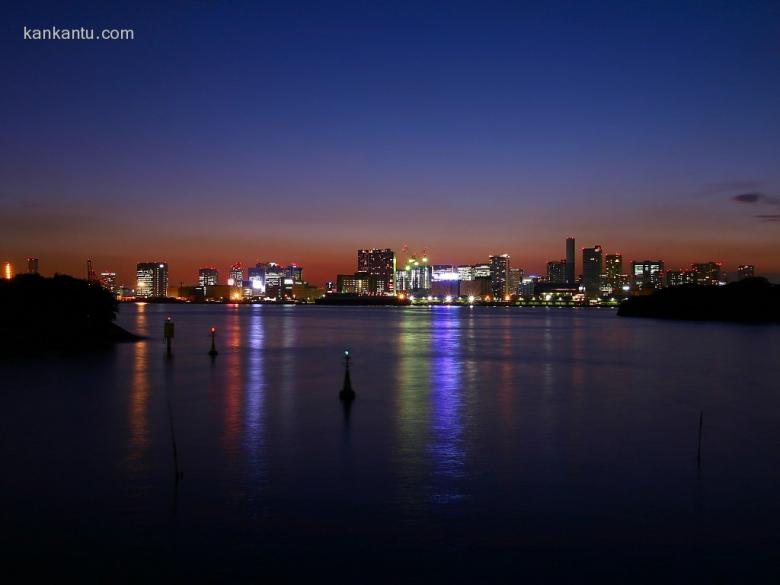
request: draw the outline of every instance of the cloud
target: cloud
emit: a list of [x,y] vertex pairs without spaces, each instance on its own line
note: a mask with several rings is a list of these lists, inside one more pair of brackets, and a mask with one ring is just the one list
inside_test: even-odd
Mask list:
[[707,184],[695,193],[696,196],[701,197],[717,196],[736,191],[750,192],[755,191],[761,188],[761,183],[757,181],[747,180],[734,180],[730,181],[724,181]]
[[744,194],[739,194],[732,197],[732,200],[739,203],[756,203],[764,197],[764,195],[760,193],[742,193]]
[[761,214],[754,216],[757,218],[763,221],[768,222],[780,222],[780,214]]
[[780,198],[766,195],[758,192],[751,192],[747,193],[744,193],[732,196],[730,200],[743,204],[751,204],[762,203],[770,205],[780,205]]

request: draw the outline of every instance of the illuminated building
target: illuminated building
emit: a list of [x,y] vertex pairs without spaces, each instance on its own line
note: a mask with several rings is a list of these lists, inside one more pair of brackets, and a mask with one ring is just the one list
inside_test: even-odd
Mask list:
[[28,270],[28,274],[39,274],[39,259],[31,257],[27,258]]
[[432,282],[445,281],[455,281],[459,280],[459,274],[455,267],[451,265],[432,265],[431,278]]
[[259,296],[265,294],[266,288],[266,264],[258,263],[255,267],[248,269],[248,275],[249,285],[252,290],[252,296]]
[[560,284],[567,282],[566,271],[568,266],[566,260],[563,259],[559,261],[551,261],[547,263],[547,282],[551,283]]
[[362,249],[357,251],[357,271],[368,274],[372,277],[371,280],[369,294],[387,294],[392,295],[395,291],[396,261],[394,252],[390,249]]
[[369,275],[365,272],[358,272],[354,274],[343,274],[337,275],[337,292],[345,294],[368,294],[369,286]]
[[536,287],[539,283],[539,277],[535,276],[530,276],[523,279],[521,283],[519,288],[519,292],[522,297],[528,298],[532,298],[535,294]]
[[754,277],[755,273],[753,265],[740,265],[738,268],[738,279],[741,280],[745,278],[749,278]]
[[565,282],[568,284],[575,284],[575,245],[575,241],[574,237],[568,237],[566,240],[566,265]]
[[199,269],[198,283],[200,287],[210,286],[214,286],[219,284],[218,279],[218,270],[214,267],[204,267]]
[[411,266],[409,271],[410,275],[409,280],[409,291],[415,294],[427,294],[430,292],[432,283],[432,267],[423,262],[427,260],[424,258],[422,263],[416,263]]
[[13,278],[14,274],[12,263],[7,261],[3,264],[3,268],[2,275],[4,279],[9,280]]
[[137,264],[136,298],[157,298],[166,296],[168,287],[168,264],[164,262],[145,262]]
[[102,287],[109,291],[114,295],[118,295],[120,291],[117,282],[117,274],[114,272],[101,272],[99,276],[99,281]]
[[583,256],[583,284],[585,288],[586,295],[591,296],[596,296],[600,293],[601,281],[601,277],[603,269],[602,247],[599,244],[591,248],[583,248],[582,254]]
[[282,298],[284,291],[284,284],[285,272],[282,266],[274,262],[270,262],[265,265],[265,293],[267,297]]
[[493,255],[489,257],[490,263],[491,295],[498,300],[503,300],[505,296],[509,293],[509,270],[510,258],[507,253],[502,255]]
[[685,284],[695,284],[697,275],[695,271],[682,269],[675,271],[670,270],[665,272],[665,276],[666,286],[677,286]]
[[411,282],[411,275],[410,270],[401,269],[396,271],[396,275],[395,288],[396,292],[406,292],[410,290]]
[[604,273],[604,279],[607,291],[609,293],[619,290],[623,281],[622,277],[623,263],[622,254],[607,254],[605,258]]
[[721,262],[710,261],[710,262],[692,264],[692,269],[697,275],[696,280],[697,284],[704,285],[716,285],[720,283],[721,279]]
[[508,277],[508,293],[514,295],[519,294],[519,290],[524,274],[524,270],[521,268],[509,268]]
[[473,278],[490,278],[491,274],[491,268],[490,264],[477,264],[472,267],[473,269]]
[[303,283],[302,274],[303,268],[297,264],[294,263],[286,267],[285,272],[285,279],[291,279],[293,283]]
[[243,269],[240,262],[236,262],[236,263],[232,265],[230,270],[227,285],[235,287],[243,287]]
[[472,281],[475,277],[474,270],[474,266],[470,265],[461,265],[457,267],[458,277],[460,281]]
[[664,265],[663,261],[657,260],[645,260],[643,261],[633,261],[631,274],[634,288],[638,290],[647,290],[661,287],[664,270]]

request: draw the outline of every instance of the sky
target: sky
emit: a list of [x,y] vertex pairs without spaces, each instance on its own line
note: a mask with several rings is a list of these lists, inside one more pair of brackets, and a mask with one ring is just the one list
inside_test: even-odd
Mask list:
[[[425,249],[433,263],[472,263],[495,253],[510,253],[512,265],[542,274],[547,261],[563,258],[565,236],[576,236],[577,248],[599,244],[609,253],[622,253],[625,261],[661,258],[669,269],[719,259],[733,277],[738,264],[755,264],[757,273],[780,281],[780,3],[735,1],[504,2],[480,1],[249,2],[216,0],[156,2],[30,2],[3,5],[0,32],[0,258],[22,269],[28,256],[40,257],[41,272],[84,275],[87,257],[98,271],[118,271],[120,282],[133,286],[136,261],[167,260],[172,282],[195,282],[199,266],[216,265],[224,277],[233,261],[302,263],[305,279],[318,284],[355,269],[357,248]],[[133,28],[134,40],[25,40],[24,28]]]

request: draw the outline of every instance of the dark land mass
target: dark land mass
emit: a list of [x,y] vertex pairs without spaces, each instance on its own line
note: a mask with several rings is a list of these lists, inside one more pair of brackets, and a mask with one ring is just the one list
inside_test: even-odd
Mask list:
[[29,354],[33,355],[46,352],[78,352],[110,347],[117,342],[137,341],[142,338],[123,329],[114,323],[119,305],[113,295],[98,284],[62,275],[46,278],[33,274],[23,274],[9,280],[0,281],[0,349],[4,355]]
[[377,296],[357,295],[337,293],[327,295],[323,298],[316,299],[315,303],[319,305],[339,305],[337,306],[352,305],[385,306],[403,306],[411,304],[408,299],[400,299],[394,296]]
[[780,286],[773,285],[763,278],[749,278],[722,286],[683,285],[656,291],[652,295],[632,297],[621,303],[618,309],[618,316],[659,318],[666,319],[747,322],[780,322]]

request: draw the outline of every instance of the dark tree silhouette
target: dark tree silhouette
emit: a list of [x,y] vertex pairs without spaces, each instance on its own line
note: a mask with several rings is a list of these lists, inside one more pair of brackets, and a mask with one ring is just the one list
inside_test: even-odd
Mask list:
[[62,275],[47,278],[33,274],[24,274],[9,280],[0,281],[0,345],[6,350],[69,349],[74,350],[107,345],[117,341],[138,339],[113,323],[118,310],[118,304],[113,295],[98,284]]
[[722,286],[681,285],[657,291],[650,295],[633,297],[626,300],[618,307],[618,316],[645,317],[688,320],[712,320],[754,322],[780,322],[780,286],[773,285],[765,278],[749,278]]

